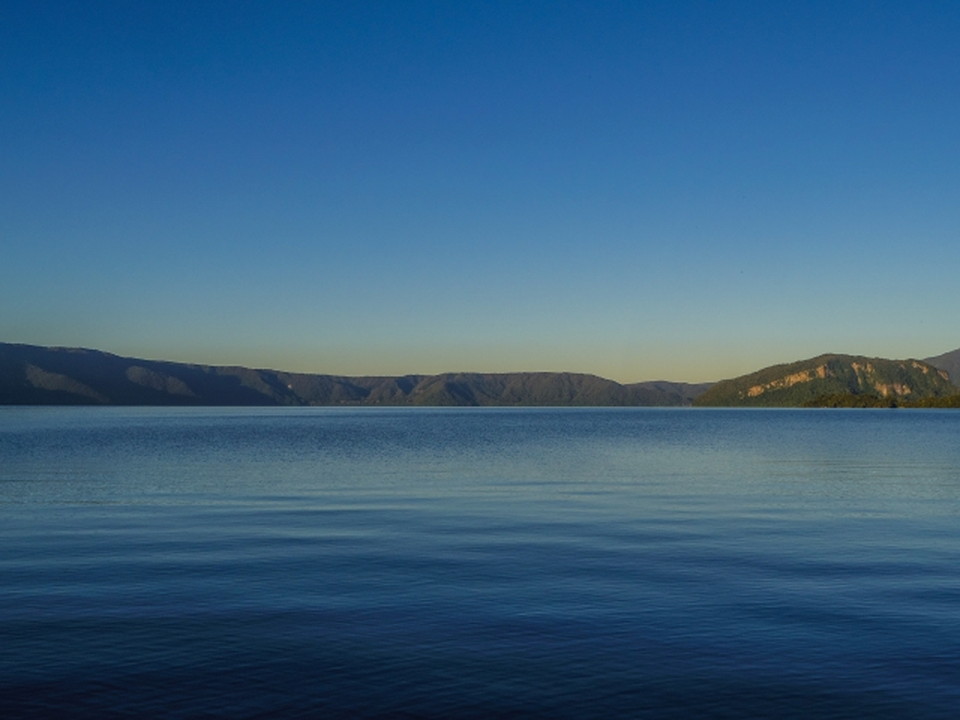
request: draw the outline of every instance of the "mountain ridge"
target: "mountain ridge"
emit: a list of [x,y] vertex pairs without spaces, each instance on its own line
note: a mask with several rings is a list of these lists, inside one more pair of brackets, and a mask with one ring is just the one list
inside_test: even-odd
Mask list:
[[231,366],[214,366],[126,357],[88,348],[49,347],[0,342],[0,404],[48,405],[52,404],[129,405],[180,405],[327,406],[331,405],[540,406],[665,406],[690,405],[695,397],[711,384],[659,381],[624,384],[589,374],[560,372],[482,373],[444,373],[432,375],[354,376],[299,373]]
[[353,376],[288,372],[231,365],[219,366],[133,358],[87,348],[52,347],[0,342],[0,404],[52,405],[345,406],[624,406],[892,406],[922,403],[942,407],[960,403],[960,390],[951,383],[951,370],[960,376],[960,349],[922,360],[892,360],[855,355],[825,354],[799,361],[779,364],[716,383],[685,383],[660,380],[625,384],[586,373],[550,372],[409,374],[400,376]]
[[700,406],[745,406],[768,407],[814,406],[821,404],[841,402],[842,397],[875,397],[878,404],[896,405],[901,403],[949,397],[960,391],[952,382],[946,370],[916,359],[897,360],[844,354],[824,354],[809,359],[775,365],[735,378],[718,382],[694,400],[694,404]]
[[960,347],[958,349],[930,357],[924,358],[923,362],[927,363],[933,366],[946,371],[955,384],[960,383]]

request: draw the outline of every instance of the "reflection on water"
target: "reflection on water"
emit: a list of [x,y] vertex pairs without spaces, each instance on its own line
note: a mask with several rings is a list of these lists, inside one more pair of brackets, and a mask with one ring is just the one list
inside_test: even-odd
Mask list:
[[698,717],[951,717],[960,702],[960,588],[956,526],[960,500],[960,416],[947,412],[864,411],[299,409],[295,410],[7,408],[0,410],[0,712],[5,717]]

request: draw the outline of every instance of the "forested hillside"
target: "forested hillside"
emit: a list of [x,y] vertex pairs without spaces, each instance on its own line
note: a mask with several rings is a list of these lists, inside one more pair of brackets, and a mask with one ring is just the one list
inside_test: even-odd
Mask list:
[[917,360],[892,360],[845,355],[823,355],[807,360],[773,366],[736,378],[719,382],[695,399],[695,404],[702,406],[753,406],[866,405],[895,405],[947,397],[958,392],[947,372]]

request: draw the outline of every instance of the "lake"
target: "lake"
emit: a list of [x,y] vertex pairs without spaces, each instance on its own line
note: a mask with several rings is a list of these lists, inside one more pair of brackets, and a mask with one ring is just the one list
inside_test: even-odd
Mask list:
[[7,718],[914,718],[954,718],[960,699],[960,412],[876,410],[298,408],[294,409],[50,408],[0,407],[0,716]]

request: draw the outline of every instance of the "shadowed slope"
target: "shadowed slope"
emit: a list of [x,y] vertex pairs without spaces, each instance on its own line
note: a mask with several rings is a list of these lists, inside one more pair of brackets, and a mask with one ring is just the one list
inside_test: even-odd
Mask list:
[[655,382],[624,385],[592,375],[569,373],[457,373],[387,377],[356,377],[280,372],[272,370],[211,366],[127,358],[95,350],[45,347],[0,343],[0,404],[217,405],[341,405],[586,406],[687,405],[710,384]]

